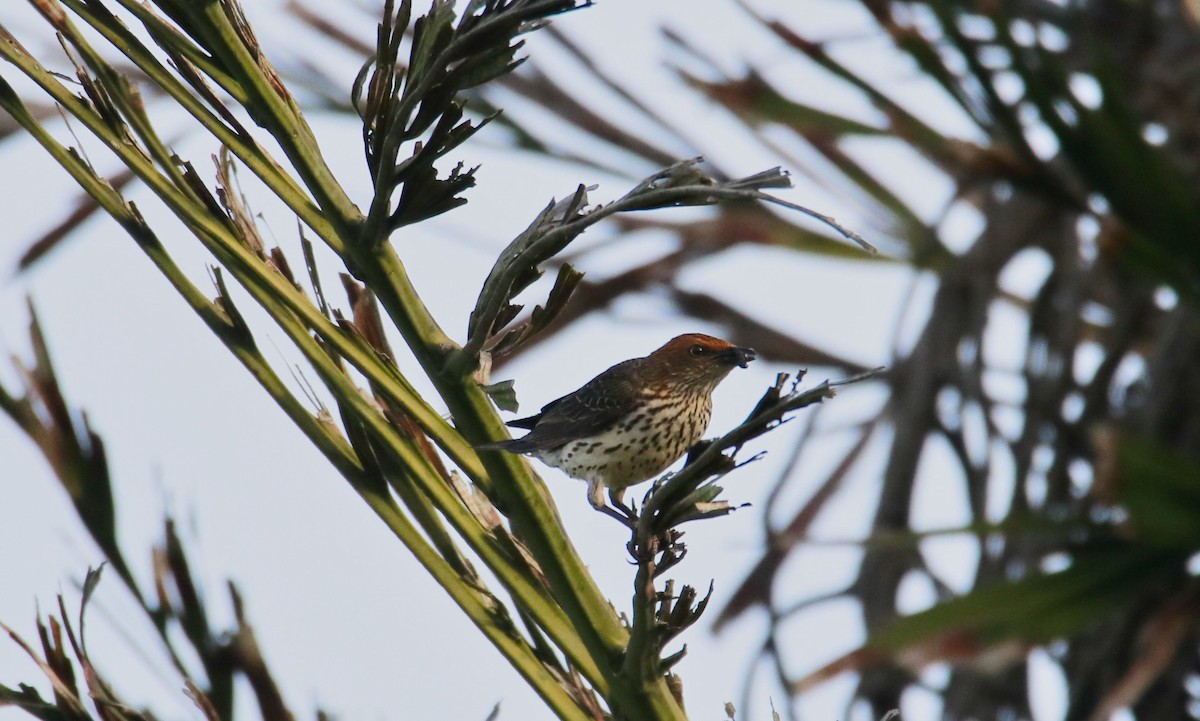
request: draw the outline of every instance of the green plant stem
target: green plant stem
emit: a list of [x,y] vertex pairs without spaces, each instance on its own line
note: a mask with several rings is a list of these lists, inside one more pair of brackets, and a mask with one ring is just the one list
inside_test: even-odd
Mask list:
[[[198,47],[188,38],[166,22],[152,10],[150,5],[139,0],[116,0],[123,8],[140,21],[157,44],[178,54],[199,69],[204,76],[211,79],[226,92],[240,105],[244,105],[249,97],[245,88],[208,55],[205,51]],[[78,14],[83,15],[75,6],[79,0],[59,0],[63,2],[71,2],[72,10]]]
[[[230,127],[208,108],[158,61],[150,51],[119,22],[105,22],[112,16],[101,17],[88,5],[79,0],[60,0],[120,51],[163,91],[199,122],[201,126],[232,151],[268,188],[337,253],[342,253],[343,240],[302,188],[273,161],[251,137]],[[176,34],[171,40],[184,44]],[[145,14],[145,9],[138,5],[139,10]],[[153,30],[146,18],[147,28]]]
[[653,642],[656,625],[655,607],[657,594],[654,583],[654,573],[655,563],[652,556],[639,561],[634,583],[634,593],[632,599],[632,616],[633,620],[628,647],[623,660],[621,673],[633,683],[653,680],[658,674],[659,651]]
[[364,216],[351,201],[326,164],[313,133],[290,98],[285,99],[283,86],[275,87],[252,55],[233,26],[220,3],[210,0],[193,6],[186,4],[196,20],[204,19],[214,33],[211,39],[220,43],[220,48],[213,48],[213,52],[237,70],[232,73],[241,79],[249,93],[245,106],[256,120],[270,131],[334,227],[343,238],[353,237]]

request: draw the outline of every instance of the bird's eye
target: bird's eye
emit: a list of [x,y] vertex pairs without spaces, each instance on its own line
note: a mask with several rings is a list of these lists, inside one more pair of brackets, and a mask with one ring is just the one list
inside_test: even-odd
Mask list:
[[689,350],[690,354],[694,356],[698,356],[703,355],[706,351],[706,347],[699,345],[693,345]]

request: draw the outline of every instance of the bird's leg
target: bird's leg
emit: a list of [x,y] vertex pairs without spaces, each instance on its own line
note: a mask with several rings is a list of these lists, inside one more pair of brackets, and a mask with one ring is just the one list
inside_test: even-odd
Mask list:
[[601,510],[607,507],[603,496],[604,486],[598,481],[588,481],[588,499],[590,504],[597,510]]

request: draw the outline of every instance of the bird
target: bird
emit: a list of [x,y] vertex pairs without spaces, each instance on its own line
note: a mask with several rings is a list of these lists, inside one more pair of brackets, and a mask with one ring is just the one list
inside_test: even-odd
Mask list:
[[527,454],[588,484],[588,500],[595,509],[614,515],[604,502],[603,492],[607,487],[611,501],[629,518],[634,514],[622,501],[624,489],[663,473],[701,438],[711,419],[713,390],[736,367],[746,368],[756,357],[755,351],[706,334],[690,333],[673,338],[648,356],[626,360],[609,368],[578,389],[546,404],[538,414],[508,422],[508,426],[530,430],[524,437],[480,445],[481,449]]

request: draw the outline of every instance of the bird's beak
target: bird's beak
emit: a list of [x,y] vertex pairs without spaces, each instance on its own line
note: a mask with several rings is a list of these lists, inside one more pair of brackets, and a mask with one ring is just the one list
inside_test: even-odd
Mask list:
[[744,368],[748,367],[748,363],[756,359],[756,353],[753,349],[746,347],[734,347],[721,352],[720,359],[724,362]]

